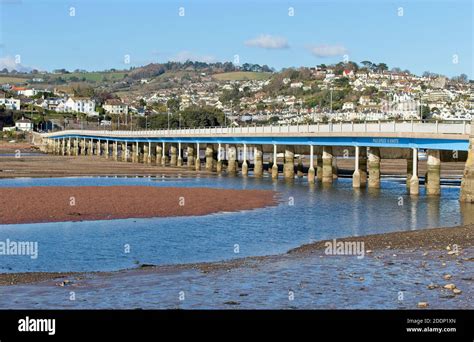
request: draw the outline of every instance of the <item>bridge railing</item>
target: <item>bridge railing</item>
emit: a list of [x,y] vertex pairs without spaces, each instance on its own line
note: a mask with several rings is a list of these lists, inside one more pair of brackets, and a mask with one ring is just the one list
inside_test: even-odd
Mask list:
[[[229,127],[215,127],[174,129],[144,130],[133,131],[127,130],[68,130],[68,134],[87,135],[109,135],[129,137],[144,136],[167,136],[222,135],[237,135],[280,134],[331,133],[419,133],[446,134],[471,134],[471,124],[466,121],[452,123],[436,122],[395,121],[387,122],[374,122],[351,122],[323,123],[300,125],[288,125]],[[64,134],[65,131],[44,134],[45,137],[60,135]]]

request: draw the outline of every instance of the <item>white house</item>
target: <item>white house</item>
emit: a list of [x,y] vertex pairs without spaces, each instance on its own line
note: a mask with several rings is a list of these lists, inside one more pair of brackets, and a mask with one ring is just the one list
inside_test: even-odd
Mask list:
[[0,98],[0,105],[4,105],[6,109],[13,110],[20,110],[20,106],[21,102],[20,99],[8,98],[5,97],[5,95],[1,95]]
[[97,115],[97,112],[95,112],[95,101],[89,98],[81,97],[76,97],[74,98],[70,97],[65,103],[65,111],[70,112],[77,112],[84,113],[88,115]]
[[57,110],[57,109],[60,104],[64,104],[65,100],[66,99],[60,98],[45,98],[41,104],[40,103],[41,107],[47,110]]
[[28,131],[28,132],[33,130],[33,123],[28,119],[22,118],[22,119],[15,122],[15,128],[18,130],[24,131]]
[[294,82],[290,84],[290,88],[301,88],[303,87],[303,83],[301,82]]
[[31,89],[23,89],[17,90],[18,95],[22,95],[26,97],[30,97],[35,96],[39,93],[39,91],[33,88]]
[[128,114],[128,109],[129,111],[128,105],[124,104],[120,99],[109,99],[108,101],[107,99],[103,107],[106,113],[113,114]]
[[354,103],[352,102],[344,102],[342,108],[342,110],[354,110],[355,108]]

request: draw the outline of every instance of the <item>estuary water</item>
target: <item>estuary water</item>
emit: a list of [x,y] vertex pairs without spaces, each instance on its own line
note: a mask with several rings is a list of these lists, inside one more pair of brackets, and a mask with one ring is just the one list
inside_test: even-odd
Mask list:
[[0,225],[0,240],[38,242],[38,256],[34,260],[29,256],[1,256],[0,261],[0,273],[46,271],[50,272],[81,271],[110,271],[136,267],[141,264],[177,264],[225,260],[249,256],[279,254],[306,243],[319,240],[397,231],[403,231],[443,226],[456,226],[470,220],[458,203],[459,186],[443,186],[441,197],[425,197],[423,188],[418,198],[412,198],[407,194],[405,180],[383,179],[381,190],[353,190],[351,179],[340,178],[331,186],[323,187],[320,183],[310,187],[305,179],[296,179],[291,184],[282,180],[275,182],[268,178],[262,179],[220,176],[172,177],[159,175],[154,177],[93,177],[26,179],[6,179],[0,181],[0,187],[57,186],[104,186],[125,185],[228,188],[237,189],[265,189],[274,190],[278,193],[279,203],[275,206],[247,211],[191,217],[158,218],[6,225]]

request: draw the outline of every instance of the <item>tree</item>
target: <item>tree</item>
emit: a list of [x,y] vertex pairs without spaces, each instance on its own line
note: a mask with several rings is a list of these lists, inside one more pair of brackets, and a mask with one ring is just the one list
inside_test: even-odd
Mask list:
[[388,68],[387,64],[383,63],[380,63],[376,65],[375,70],[378,72],[383,72],[388,70]]
[[422,120],[423,119],[427,119],[431,118],[431,112],[429,107],[427,106],[422,106],[421,111]]
[[180,108],[180,99],[177,97],[173,97],[168,100],[166,105],[167,105],[168,110],[172,113],[178,112]]
[[365,60],[366,61],[362,61],[361,64],[366,68],[370,70],[372,70],[374,66],[374,63],[373,63],[369,61]]
[[467,75],[463,73],[464,74],[462,74],[458,76],[453,77],[452,80],[460,83],[464,83],[464,84],[468,83],[469,80]]
[[224,124],[225,117],[223,111],[214,107],[206,106],[202,107],[192,106],[180,112],[181,115],[182,125],[186,127],[204,127],[219,126]]

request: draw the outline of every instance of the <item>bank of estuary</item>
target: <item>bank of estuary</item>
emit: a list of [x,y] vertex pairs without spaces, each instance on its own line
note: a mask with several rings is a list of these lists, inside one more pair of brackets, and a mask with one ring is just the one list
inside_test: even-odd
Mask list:
[[[288,309],[369,308],[456,308],[473,309],[474,302],[474,225],[457,227],[370,235],[356,238],[337,239],[337,243],[363,242],[364,254],[363,258],[353,255],[332,255],[327,253],[327,246],[335,240],[321,241],[302,246],[281,255],[245,258],[219,262],[163,266],[141,265],[135,269],[112,272],[74,273],[40,273],[0,274],[0,285],[9,285],[0,288],[0,294],[7,294],[0,304],[2,308],[134,308],[284,308]],[[75,293],[75,300],[70,300],[71,291]]]

